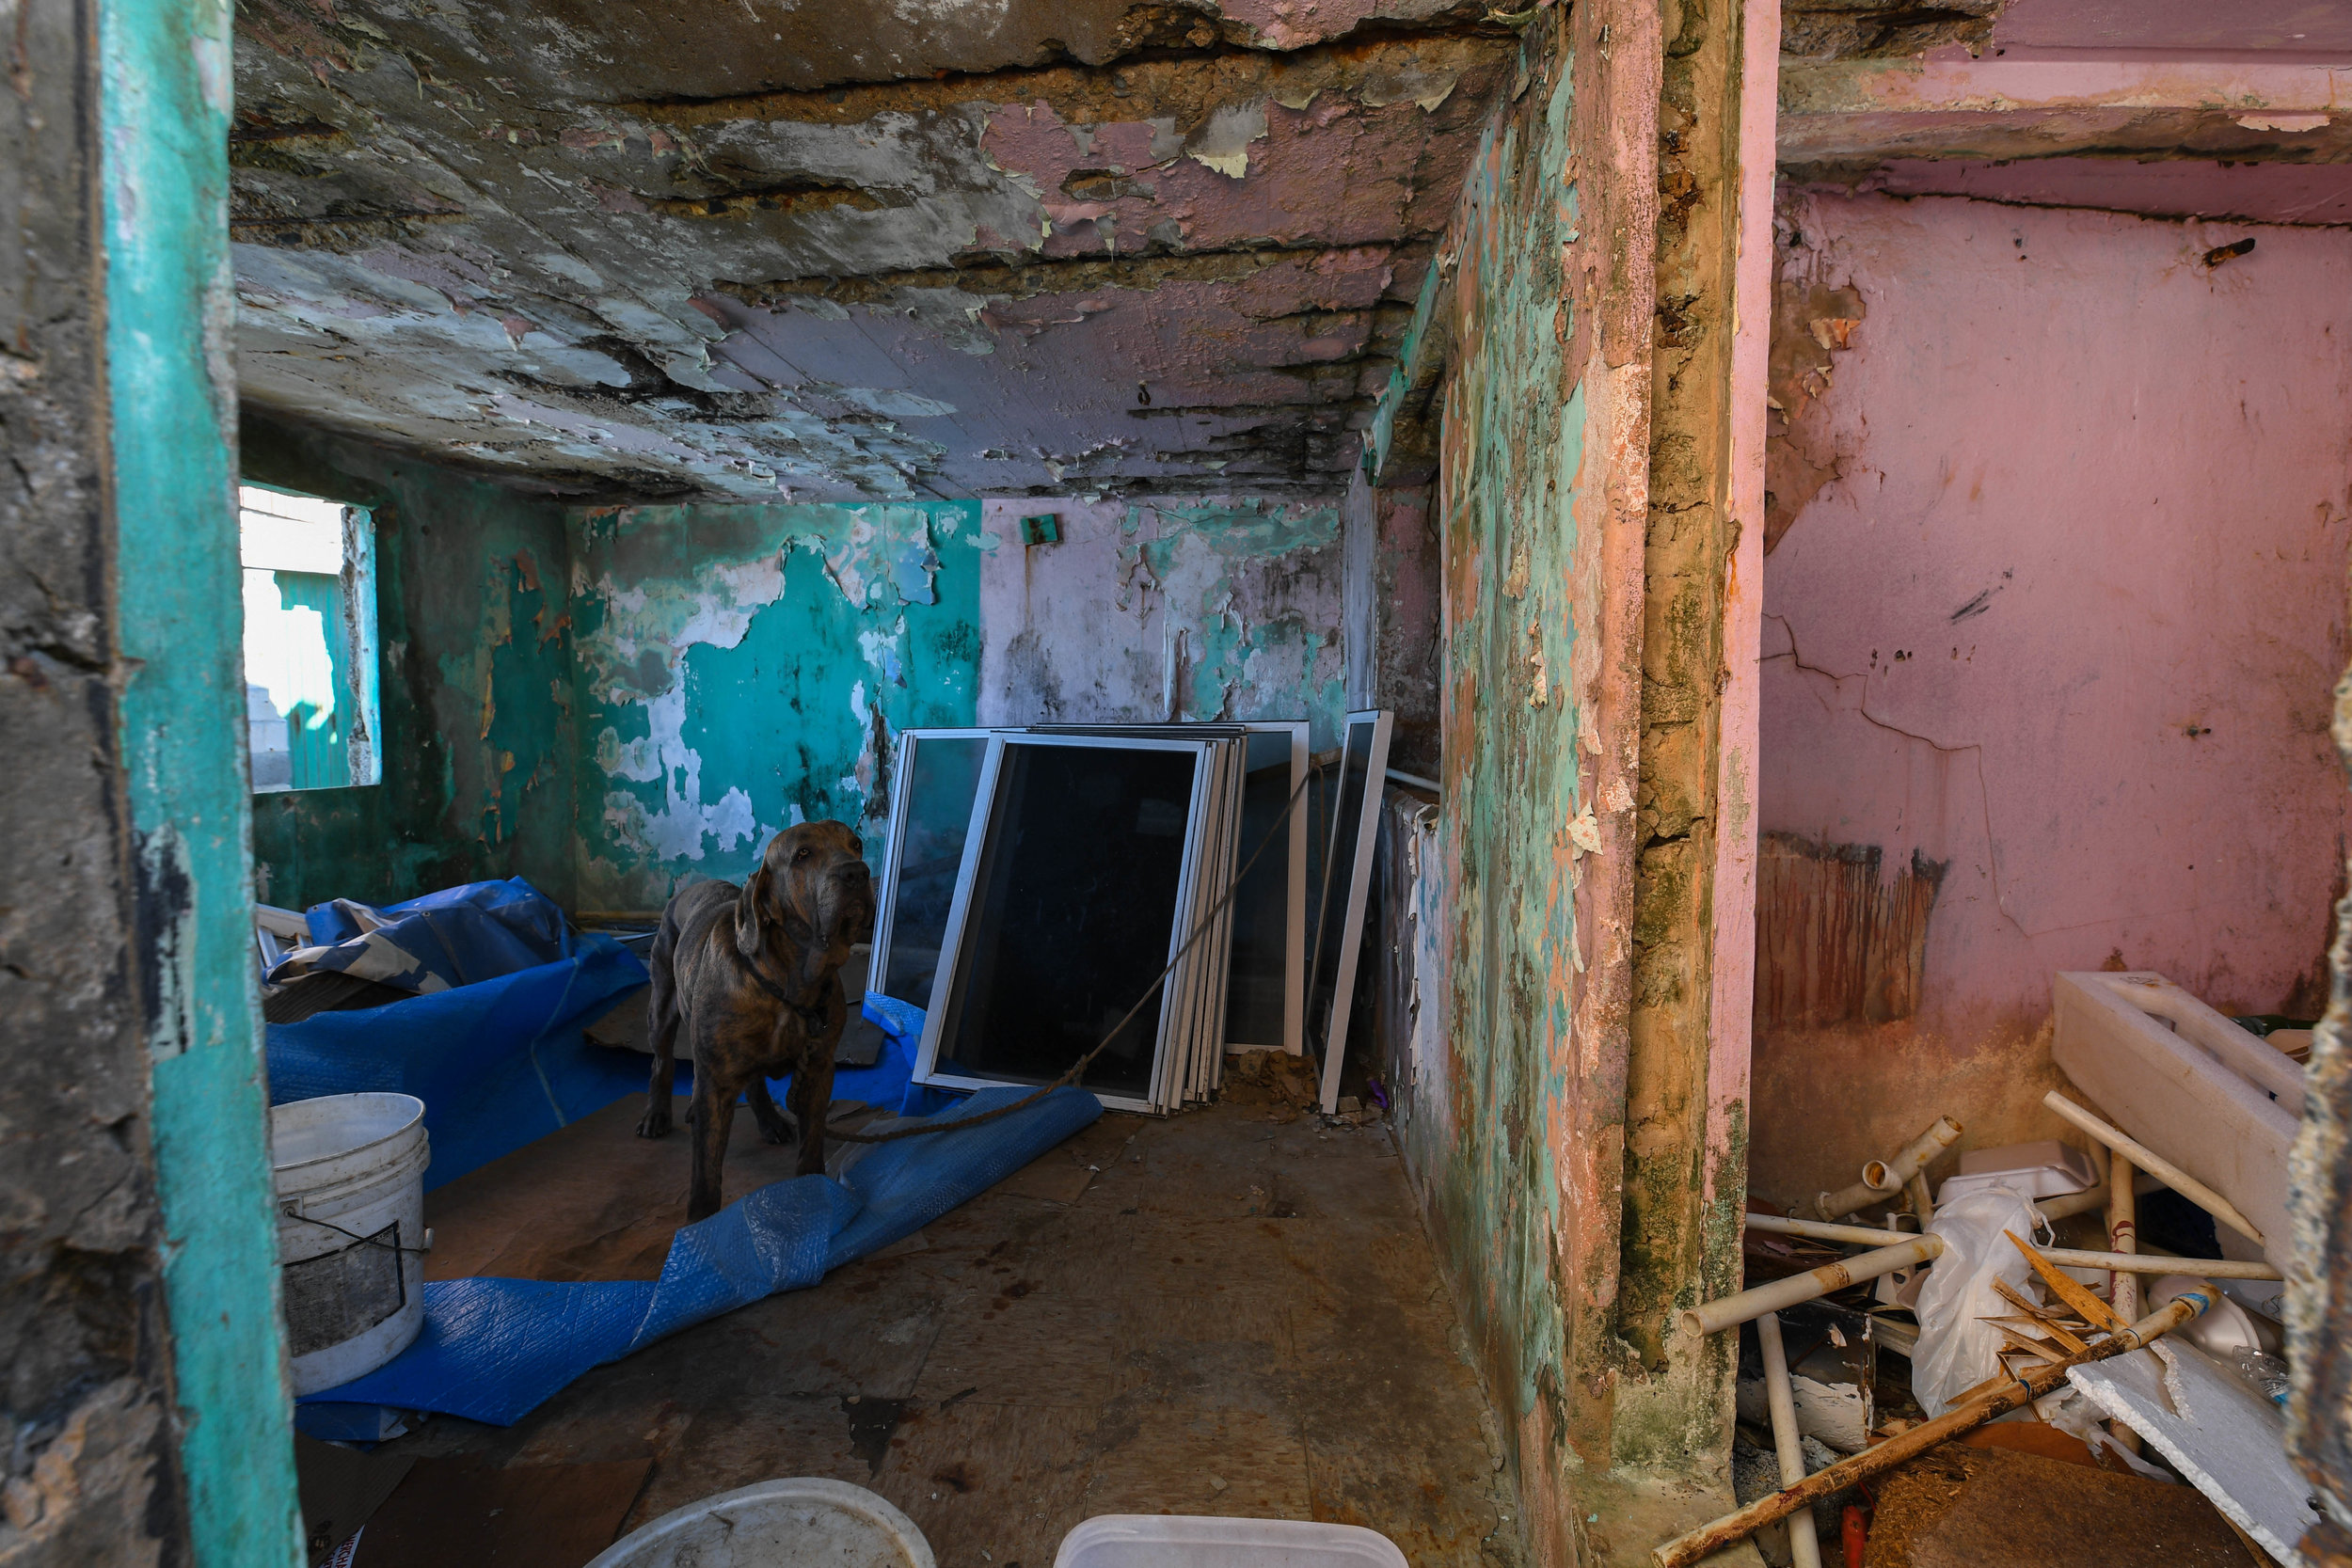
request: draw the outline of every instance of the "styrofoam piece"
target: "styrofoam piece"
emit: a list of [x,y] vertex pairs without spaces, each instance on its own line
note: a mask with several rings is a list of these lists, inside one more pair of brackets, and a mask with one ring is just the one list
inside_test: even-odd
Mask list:
[[2158,974],[2059,973],[2054,978],[2054,1060],[2107,1119],[2243,1211],[2266,1239],[2266,1259],[2284,1273],[2288,1262],[2287,1157],[2298,1129],[2302,1100],[2302,1068]]
[[2311,1506],[2311,1492],[2286,1457],[2280,1414],[2235,1376],[2190,1345],[2169,1338],[2145,1350],[2068,1370],[2068,1380],[2113,1418],[2125,1421],[2279,1562],[2296,1562],[2295,1544],[2319,1518]]
[[[2265,1323],[2225,1292],[2209,1308],[2174,1332],[2213,1357],[2225,1363],[2243,1350],[2278,1354],[2282,1346],[2276,1323]],[[2147,1289],[2147,1308],[2152,1311],[2162,1307],[2185,1290],[2205,1290],[2207,1281],[2185,1275],[2164,1275],[2153,1281]]]
[[[1873,1406],[1870,1392],[1851,1382],[1825,1381],[1792,1369],[1790,1379],[1797,1430],[1802,1435],[1814,1437],[1841,1453],[1856,1452],[1868,1446]],[[1769,1391],[1763,1378],[1741,1378],[1735,1384],[1735,1408],[1740,1419],[1769,1430]]]
[[1947,1203],[1966,1193],[1997,1184],[2010,1186],[2035,1199],[2074,1194],[2090,1188],[2098,1179],[2097,1169],[2085,1152],[2052,1139],[1968,1152],[1961,1156],[1957,1173],[1941,1185],[1936,1202]]
[[1409,1568],[1403,1553],[1387,1536],[1361,1527],[1298,1520],[1165,1515],[1103,1515],[1083,1522],[1064,1537],[1054,1568]]
[[822,1477],[771,1480],[699,1500],[653,1520],[598,1555],[587,1568],[935,1568],[934,1554],[916,1525],[888,1501],[865,1488]]

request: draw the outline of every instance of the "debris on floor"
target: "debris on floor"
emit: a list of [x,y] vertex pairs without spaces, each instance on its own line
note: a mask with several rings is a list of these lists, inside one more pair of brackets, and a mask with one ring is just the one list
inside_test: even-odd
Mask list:
[[1863,1568],[2249,1568],[2249,1557],[2221,1516],[2188,1488],[2009,1449],[1964,1443],[1944,1446],[1900,1468],[1880,1485]]
[[1024,1099],[1019,1090],[1000,1089],[975,1096],[938,1119],[975,1119],[971,1130],[853,1148],[838,1180],[820,1175],[771,1182],[712,1216],[677,1230],[657,1281],[549,1283],[478,1277],[425,1285],[423,1331],[416,1342],[377,1370],[297,1402],[301,1428],[319,1437],[373,1440],[389,1412],[433,1411],[500,1425],[512,1424],[593,1367],[626,1356],[687,1327],[774,1293],[807,1288],[832,1269],[896,1242],[1018,1170],[1103,1114],[1098,1101],[1081,1090],[1062,1090],[1011,1115],[981,1121],[992,1111]]
[[[1068,1532],[1098,1514],[1219,1514],[1368,1524],[1394,1540],[1416,1568],[1518,1568],[1508,1473],[1477,1377],[1455,1353],[1455,1320],[1394,1147],[1384,1129],[1268,1123],[1263,1108],[1216,1104],[1175,1118],[1105,1117],[897,1245],[834,1271],[811,1289],[760,1299],[585,1374],[508,1427],[436,1418],[368,1457],[464,1458],[492,1467],[650,1459],[653,1472],[619,1528],[633,1530],[680,1507],[777,1476],[827,1476],[878,1492],[962,1568],[1047,1568]],[[628,1136],[634,1107],[624,1102],[429,1196],[426,1219],[437,1232],[428,1279],[491,1273],[519,1279],[652,1279],[686,1180],[681,1144]],[[739,1189],[791,1164],[790,1149],[739,1138],[728,1155]],[[1063,1169],[1091,1178],[1047,1190]]]
[[[2055,1056],[2071,1082],[2042,1103],[2082,1141],[2047,1140],[1947,1154],[1965,1130],[1946,1117],[1838,1193],[1796,1197],[1803,1220],[1752,1196],[1743,1251],[1747,1289],[1684,1313],[1695,1333],[1742,1325],[1734,1462],[1739,1511],[1655,1548],[1661,1568],[1677,1568],[1748,1535],[1772,1563],[1791,1560],[1792,1542],[1775,1527],[1809,1504],[1822,1552],[1846,1525],[1861,1528],[1868,1565],[2288,1562],[2317,1514],[2284,1449],[2280,1269],[2286,1257],[2285,1162],[2303,1103],[2296,1020],[2229,1020],[2158,974],[2058,974]],[[1784,1424],[1807,1449],[1803,1479],[1772,1451]],[[1855,1517],[1822,1499],[1840,1485],[1862,1492]],[[1756,1346],[1786,1341],[1785,1375]],[[1931,1194],[1930,1170],[1941,1162],[1951,1171]]]
[[652,1466],[648,1460],[493,1465],[467,1457],[417,1459],[398,1487],[367,1521],[343,1559],[342,1568],[443,1568],[461,1563],[472,1568],[580,1568],[610,1544],[644,1486]]

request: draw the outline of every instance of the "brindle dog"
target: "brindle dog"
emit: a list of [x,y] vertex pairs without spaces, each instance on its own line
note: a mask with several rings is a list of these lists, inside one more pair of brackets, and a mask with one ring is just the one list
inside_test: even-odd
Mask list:
[[875,914],[873,890],[858,836],[837,820],[791,827],[769,841],[759,868],[742,888],[718,881],[694,884],[672,897],[652,947],[649,1018],[655,1052],[647,1112],[637,1128],[640,1137],[661,1137],[671,1132],[675,1043],[680,1027],[687,1029],[696,1069],[689,1115],[692,1141],[688,1221],[701,1220],[722,1208],[723,1163],[739,1094],[747,1096],[765,1140],[781,1145],[790,1130],[767,1089],[767,1078],[790,1073],[789,1111],[800,1131],[799,1175],[821,1172],[835,1050],[847,1018],[837,976],[853,942],[866,939]]

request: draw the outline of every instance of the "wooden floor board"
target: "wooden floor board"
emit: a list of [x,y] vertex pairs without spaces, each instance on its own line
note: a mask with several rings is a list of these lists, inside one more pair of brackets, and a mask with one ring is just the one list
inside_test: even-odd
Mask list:
[[[1048,1568],[1060,1537],[1085,1518],[1110,1512],[1309,1517],[1364,1524],[1392,1536],[1417,1568],[1518,1568],[1509,1506],[1481,1428],[1492,1424],[1475,1380],[1453,1352],[1454,1316],[1386,1130],[1269,1120],[1263,1107],[1218,1106],[1161,1119],[1114,1115],[893,1249],[838,1270],[815,1288],[762,1301],[590,1373],[509,1431],[437,1419],[395,1447],[499,1465],[652,1463],[628,1528],[699,1497],[781,1475],[826,1475],[873,1488],[914,1518],[946,1568]],[[639,1103],[612,1108],[433,1196],[434,1277],[489,1271],[549,1278],[653,1278],[682,1210],[684,1140],[636,1140]],[[729,1195],[789,1175],[791,1151],[760,1145],[744,1118],[729,1154]]]

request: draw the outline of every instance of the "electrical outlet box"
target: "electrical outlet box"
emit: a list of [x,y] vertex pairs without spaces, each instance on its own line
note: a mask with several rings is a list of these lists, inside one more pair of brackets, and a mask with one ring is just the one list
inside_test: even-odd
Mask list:
[[1021,517],[1022,541],[1025,546],[1057,544],[1060,538],[1057,515],[1047,514]]

